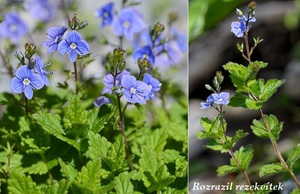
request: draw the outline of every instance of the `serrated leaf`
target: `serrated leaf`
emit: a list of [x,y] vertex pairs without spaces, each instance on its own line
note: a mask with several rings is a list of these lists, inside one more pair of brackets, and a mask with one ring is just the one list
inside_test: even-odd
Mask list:
[[[234,152],[236,158],[239,163],[240,167],[245,170],[248,169],[248,168],[253,157],[253,149],[251,145],[247,145],[246,147],[241,146],[238,150]],[[234,160],[232,158],[231,160],[231,164],[236,164]]]
[[206,117],[202,117],[200,120],[200,124],[206,131],[210,131],[210,129],[212,125],[212,120],[210,120],[210,119]]
[[45,192],[48,194],[66,194],[68,193],[69,185],[69,181],[65,180],[67,179],[62,179],[58,182],[56,181],[50,186],[49,186],[48,190]]
[[270,175],[281,173],[286,171],[286,170],[282,165],[281,163],[275,163],[273,164],[268,164],[261,167],[259,172],[259,176],[261,177],[265,176]]
[[42,110],[43,111],[38,111],[37,113],[33,114],[33,117],[42,128],[43,129],[48,133],[69,144],[73,146],[78,150],[80,149],[80,145],[79,144],[76,140],[70,139],[64,136],[65,134],[65,133],[60,123],[61,119],[59,115],[53,115]]
[[76,178],[76,182],[84,187],[89,188],[91,191],[96,192],[100,187],[100,183],[101,171],[100,173],[101,167],[101,160],[99,159],[100,158],[89,161],[81,170],[81,172],[79,172],[77,177]]
[[267,81],[261,91],[261,95],[260,100],[264,102],[268,101],[271,97],[277,90],[285,81],[286,80],[284,80],[271,79]]
[[241,92],[245,91],[246,86],[250,75],[249,70],[244,66],[236,63],[230,62],[227,63],[227,64],[223,66],[224,69],[228,71],[229,71],[231,80],[234,85],[237,89],[237,90]]
[[293,165],[294,165],[296,161],[300,159],[300,146],[298,146],[294,148],[289,154],[287,160],[287,164],[290,170],[291,169],[292,171]]
[[71,136],[76,138],[83,137],[86,135],[90,127],[87,120],[87,113],[81,101],[77,95],[76,95],[71,98],[70,103],[66,106],[66,110],[64,120],[64,124],[66,128],[66,133]]
[[203,146],[206,148],[207,148],[217,151],[222,151],[220,152],[225,153],[229,150],[225,149],[227,150],[223,150],[223,144],[221,143],[220,142],[218,139],[214,138],[212,139],[210,139],[207,144],[208,145]]
[[42,161],[40,161],[37,163],[32,165],[32,166],[24,168],[24,172],[26,172],[30,174],[38,174],[40,175],[47,174],[48,170],[47,164]]
[[63,160],[59,158],[58,161],[61,167],[60,171],[61,171],[63,177],[67,178],[67,180],[68,180],[72,183],[75,179],[77,176],[78,172],[73,166],[66,164],[65,164]]
[[133,185],[130,180],[129,174],[126,172],[120,174],[116,177],[114,179],[116,194],[138,194],[141,192],[135,192],[134,189]]
[[74,95],[71,99],[69,103],[66,107],[66,110],[64,120],[66,126],[71,127],[73,123],[81,123],[83,124],[87,122],[87,114],[82,103],[80,99],[77,95]]
[[163,162],[159,160],[156,154],[151,148],[144,146],[142,146],[142,148],[141,157],[139,161],[140,167],[146,171],[148,171],[154,174],[155,174],[159,167]]
[[168,135],[166,129],[157,129],[149,136],[148,136],[146,144],[147,145],[153,149],[156,153],[158,153],[162,151],[167,142]]
[[54,135],[55,136],[60,136],[65,133],[60,123],[61,119],[59,115],[53,115],[42,110],[43,111],[38,111],[37,113],[33,114],[33,117],[44,130],[50,134]]
[[111,143],[104,137],[102,137],[98,134],[96,134],[92,132],[90,132],[89,135],[89,142],[88,140],[89,146],[90,158],[93,159],[99,157],[103,158],[107,158],[107,154],[109,150],[110,146],[111,148]]
[[26,176],[18,171],[19,172],[13,171],[10,172],[10,177],[8,180],[8,190],[10,194],[25,194],[30,193],[41,194],[41,192],[37,187],[35,182],[33,182],[30,176]]
[[[283,128],[283,122],[279,122],[276,117],[277,116],[271,115],[264,115],[264,122],[262,119],[258,120],[253,120],[253,124],[251,125],[251,129],[252,129],[254,134],[261,138],[270,138],[275,141],[279,139],[279,135]],[[268,126],[265,126],[265,122],[266,124]]]
[[[92,111],[88,112],[88,113],[87,117],[89,118],[88,120],[90,127],[90,131],[92,131],[96,133],[100,132],[104,127],[109,120],[111,119],[115,112],[116,107],[114,106],[109,106],[104,108],[107,108],[104,110],[100,109],[105,107],[98,108],[94,108]],[[107,114],[103,114],[104,111]]]
[[261,108],[262,106],[262,102],[256,101],[252,99],[247,96],[240,93],[236,93],[233,97],[231,97],[229,104],[229,106],[237,107],[241,107],[251,109],[257,110]]
[[237,172],[239,172],[239,168],[236,166],[222,165],[224,166],[220,166],[217,170],[217,174],[218,172],[217,176],[224,176],[230,173]]
[[109,149],[107,158],[102,158],[105,162],[110,168],[112,172],[119,171],[121,171],[128,168],[129,161],[133,159],[134,158],[130,158],[127,160],[125,160],[126,156],[126,154],[124,142],[122,137],[119,137],[112,145]]

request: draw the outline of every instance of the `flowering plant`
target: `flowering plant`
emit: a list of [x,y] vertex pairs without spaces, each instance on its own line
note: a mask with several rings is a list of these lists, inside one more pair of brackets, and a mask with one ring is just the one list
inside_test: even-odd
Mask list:
[[217,72],[213,82],[213,86],[206,84],[205,87],[213,93],[207,97],[206,101],[201,103],[201,109],[205,109],[211,107],[217,111],[218,115],[212,120],[205,117],[201,118],[200,122],[204,129],[197,134],[198,139],[211,139],[205,147],[224,153],[228,153],[231,157],[229,165],[220,166],[217,170],[219,176],[223,176],[232,173],[241,173],[247,184],[247,193],[270,193],[273,188],[265,186],[263,190],[255,190],[248,174],[251,162],[255,153],[252,145],[242,146],[234,152],[234,148],[238,141],[250,133],[239,130],[232,136],[228,136],[228,126],[226,121],[225,106],[240,107],[259,111],[260,119],[254,119],[250,127],[254,135],[263,139],[269,139],[273,148],[277,160],[272,163],[266,163],[259,167],[259,176],[262,177],[277,174],[288,174],[293,181],[295,186],[292,193],[300,193],[299,177],[298,180],[293,168],[300,157],[300,148],[298,144],[284,157],[279,148],[277,142],[283,129],[283,122],[279,122],[276,116],[272,114],[265,114],[263,111],[263,106],[276,92],[279,87],[284,84],[285,80],[274,79],[266,80],[257,77],[258,72],[267,66],[267,63],[260,61],[252,61],[251,57],[254,50],[263,40],[259,38],[253,38],[254,45],[250,47],[249,38],[250,23],[256,21],[255,15],[256,3],[252,1],[248,6],[247,14],[245,16],[242,11],[238,9],[235,10],[239,20],[231,23],[231,30],[237,38],[243,38],[244,43],[238,43],[237,48],[243,57],[247,62],[247,66],[237,63],[229,62],[222,67],[229,73],[231,81],[236,89],[234,95],[227,92],[221,92],[221,85],[224,79],[222,72]]
[[[141,1],[127,0],[104,3],[94,10],[95,15],[77,9],[79,1],[61,1],[55,5],[54,1],[31,0],[8,3],[0,25],[0,54],[4,70],[10,78],[7,84],[10,90],[0,92],[0,116],[0,187],[2,193],[187,193],[187,100],[186,93],[176,80],[169,79],[178,73],[180,63],[185,52],[181,48],[186,48],[187,42],[185,34],[176,29],[177,21],[169,16],[165,25],[158,23],[151,25],[141,11]],[[30,27],[23,17],[29,14],[34,27]],[[62,13],[64,21],[55,17]],[[26,41],[25,49],[19,45]],[[80,18],[89,18],[89,22]],[[94,20],[101,24],[93,24]],[[176,30],[176,36],[172,30]]]

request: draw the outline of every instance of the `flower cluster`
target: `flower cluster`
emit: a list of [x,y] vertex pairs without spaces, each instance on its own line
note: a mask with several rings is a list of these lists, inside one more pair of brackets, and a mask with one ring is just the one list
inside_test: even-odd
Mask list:
[[[12,78],[11,83],[11,91],[18,94],[23,93],[24,93],[27,99],[31,99],[33,96],[33,89],[37,90],[41,89],[44,85],[49,86],[50,84],[48,79],[46,75],[51,73],[45,70],[45,66],[40,57],[36,56],[35,60],[32,60],[35,62],[33,62],[28,65],[22,65],[17,69],[15,73],[15,77]],[[32,64],[36,64],[34,68],[30,68]]]
[[236,35],[234,36],[240,37],[238,38],[244,37],[245,33],[249,32],[248,31],[251,27],[250,22],[255,22],[256,20],[256,18],[254,18],[255,13],[254,9],[255,9],[255,7],[253,8],[249,8],[249,10],[248,15],[243,15],[242,11],[238,9],[236,9],[236,12],[239,17],[238,16],[239,21],[235,21],[231,23],[231,32],[232,32]]
[[[101,20],[100,28],[111,25],[113,30],[114,34],[120,37],[124,37],[131,42],[134,48],[133,58],[136,62],[140,59],[146,59],[150,61],[152,67],[156,67],[160,69],[167,69],[180,61],[182,57],[182,52],[185,52],[187,49],[187,41],[185,35],[173,27],[170,31],[171,37],[164,37],[163,31],[165,30],[165,26],[157,22],[153,27],[149,27],[145,21],[142,14],[136,9],[134,7],[126,6],[120,10],[116,17],[114,14],[114,3],[111,2],[106,4],[99,8],[96,14]],[[170,24],[175,20],[173,19],[171,20]],[[140,2],[136,2],[137,4]]]
[[214,102],[214,104],[223,105],[227,105],[229,102],[229,93],[227,92],[221,92],[219,93],[214,93],[208,96],[205,102],[201,102],[201,109],[205,109],[210,107]]
[[58,50],[58,52],[64,55],[68,54],[70,61],[70,62],[74,63],[79,55],[79,56],[83,56],[89,54],[89,47],[88,43],[84,40],[82,38],[78,30],[83,28],[87,26],[87,22],[85,21],[84,21],[80,23],[78,19],[76,14],[74,14],[73,18],[69,18],[69,26],[71,27],[72,31],[67,34],[65,39],[61,39],[67,30],[67,27],[64,26],[60,27],[50,27],[47,31],[47,39],[43,44],[43,46],[47,46],[48,48],[48,53],[51,53],[57,50]]

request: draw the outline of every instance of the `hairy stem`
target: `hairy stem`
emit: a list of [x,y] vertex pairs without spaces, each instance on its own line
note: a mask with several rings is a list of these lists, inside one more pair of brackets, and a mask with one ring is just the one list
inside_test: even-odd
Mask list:
[[78,93],[78,87],[77,89],[78,77],[77,66],[76,61],[73,63],[74,67],[75,81],[75,90],[76,96]]
[[[249,177],[246,171],[242,168],[234,154],[233,150],[232,149],[228,149],[230,150],[228,151],[231,156],[240,170],[240,171],[243,175],[250,189],[251,185],[251,182]],[[219,140],[222,144],[226,144],[225,143],[220,137]],[[250,193],[253,194],[252,190],[249,190]]]
[[[277,142],[273,140],[270,137],[270,140],[272,144],[274,150],[277,156],[277,157],[280,161],[283,166],[289,173],[296,184],[298,188],[299,192],[300,190],[300,184],[292,170],[289,168],[281,154],[281,153],[278,147]],[[262,110],[260,107],[259,111],[260,109],[261,120],[262,118],[263,123],[269,133],[270,131],[270,129],[267,123]]]

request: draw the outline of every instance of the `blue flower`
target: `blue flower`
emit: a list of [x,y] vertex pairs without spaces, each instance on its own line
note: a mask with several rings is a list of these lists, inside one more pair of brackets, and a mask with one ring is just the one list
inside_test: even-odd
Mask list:
[[28,29],[26,23],[22,20],[16,12],[12,12],[5,14],[5,15],[4,19],[2,23],[0,23],[0,38],[9,39],[15,44],[18,44],[21,38],[28,33]]
[[11,91],[18,94],[24,92],[26,97],[29,99],[31,99],[33,95],[33,89],[39,90],[40,89],[44,86],[44,82],[41,80],[40,76],[34,73],[32,69],[30,69],[25,65],[23,65],[17,69],[15,75],[16,73],[16,77],[13,77],[11,81]]
[[133,103],[146,104],[145,96],[147,96],[148,95],[150,91],[150,87],[145,83],[141,81],[137,81],[135,77],[131,75],[124,75],[121,81],[122,86],[123,88],[122,90],[124,98],[129,102]]
[[67,34],[67,35],[64,41],[63,39],[58,45],[58,50],[61,54],[65,55],[69,53],[69,57],[71,62],[74,63],[77,57],[77,53],[79,55],[84,55],[89,53],[89,47],[87,42],[81,38],[81,35],[76,31],[74,30]]
[[35,71],[36,69],[36,71],[40,76],[45,85],[48,86],[50,85],[50,83],[47,77],[47,74],[51,74],[51,73],[46,71],[45,69],[45,65],[44,64],[39,56],[37,56],[35,60],[36,62]]
[[142,15],[135,9],[131,7],[127,8],[125,8],[120,11],[117,19],[113,24],[113,29],[114,33],[118,36],[123,36],[127,39],[131,41],[133,40],[135,34],[142,31],[146,26],[146,24],[144,20]]
[[114,3],[112,2],[110,2],[108,3],[102,7],[98,9],[97,13],[97,17],[101,18],[102,20],[101,25],[100,23],[100,28],[103,28],[104,26],[108,26],[112,24],[114,17],[114,12],[113,14],[114,8]]
[[155,97],[155,92],[158,92],[160,89],[162,84],[155,78],[154,78],[149,74],[144,74],[144,76],[143,81],[150,87],[150,91],[148,95],[145,96],[145,99],[148,100],[151,98],[153,100],[157,99]]
[[48,53],[51,53],[57,50],[58,46],[58,45],[62,39],[63,36],[67,29],[67,27],[63,26],[61,27],[50,27],[47,31],[47,37],[48,39],[41,45],[49,47],[48,48]]
[[94,100],[94,106],[99,107],[100,107],[105,104],[111,103],[111,100],[108,98],[104,96],[100,96],[102,97],[97,98],[95,102]]
[[188,51],[187,50],[187,39],[186,35],[180,32],[176,29],[173,28],[171,31],[171,33],[178,46],[182,52]]
[[155,66],[159,68],[161,70],[165,70],[170,69],[168,68],[177,64],[181,61],[182,57],[182,53],[179,49],[177,45],[173,42],[167,42],[169,43],[165,43],[162,47],[157,47],[156,52],[156,57]]
[[[114,85],[114,78],[111,74],[107,74],[103,79],[103,83],[105,84],[105,88],[102,90],[102,94],[109,93],[107,94],[112,94],[112,89]],[[130,75],[130,72],[126,70],[123,71],[119,74],[116,76],[115,85],[115,86],[120,87],[121,87],[121,81],[123,76],[126,75]],[[120,91],[115,91],[118,93],[120,93]]]
[[226,105],[229,103],[229,93],[227,92],[222,92],[220,93],[214,93],[211,95],[213,98],[215,104]]
[[25,4],[25,8],[31,13],[31,15],[40,20],[43,22],[49,22],[55,15],[56,10],[54,6],[51,4],[49,0],[29,0],[27,4]]
[[[237,17],[239,18],[239,21],[232,22],[231,25],[231,32],[233,32],[238,38],[239,36],[239,38],[244,36],[245,31],[251,27],[249,24],[249,22],[254,22],[257,20],[253,17],[249,18],[249,19],[245,16],[241,17]],[[248,24],[248,26],[245,25]]]
[[209,95],[206,100],[206,102],[201,102],[201,109],[205,109],[209,107],[210,107],[214,100],[215,99],[211,96],[213,95]]
[[132,55],[135,61],[136,59],[136,62],[139,58],[143,59],[146,58],[151,64],[153,66],[155,61],[155,57],[150,46],[148,45],[146,46],[144,46],[134,51],[133,55]]

